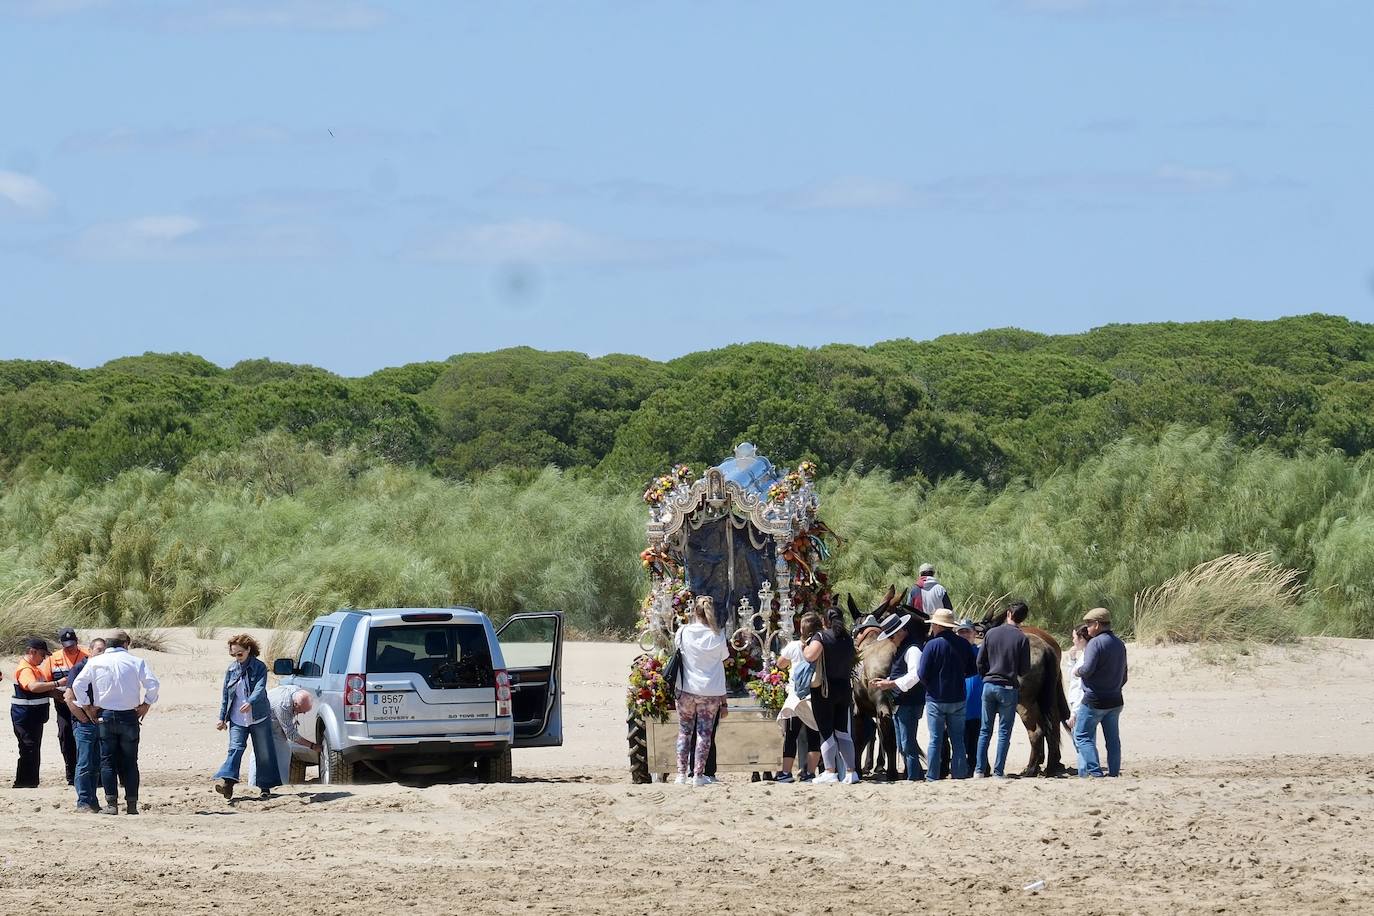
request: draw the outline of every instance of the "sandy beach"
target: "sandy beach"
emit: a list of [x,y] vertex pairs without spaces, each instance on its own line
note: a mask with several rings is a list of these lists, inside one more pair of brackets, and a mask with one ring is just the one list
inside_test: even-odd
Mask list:
[[[202,913],[266,909],[320,913],[629,913],[1374,912],[1374,642],[1325,639],[1247,654],[1133,646],[1123,731],[1124,778],[1089,782],[1073,779],[844,786],[776,785],[727,776],[719,786],[631,785],[627,770],[623,695],[625,670],[638,650],[629,644],[575,643],[565,647],[565,746],[516,753],[514,784],[290,786],[274,799],[227,804],[209,787],[226,739],[213,728],[225,644],[175,629],[166,652],[142,652],[163,681],[163,697],[144,725],[142,817],[76,815],[52,727],[45,733],[43,787],[22,792],[0,787],[0,813],[8,827],[0,839],[0,910],[20,913],[61,887],[68,913]],[[0,753],[8,787],[16,748],[7,729]],[[1027,747],[1019,726],[1008,770],[1023,765]]]

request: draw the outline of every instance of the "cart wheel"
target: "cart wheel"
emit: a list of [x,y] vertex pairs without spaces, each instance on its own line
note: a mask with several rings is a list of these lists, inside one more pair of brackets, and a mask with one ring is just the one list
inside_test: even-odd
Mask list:
[[650,783],[651,777],[648,768],[647,729],[644,720],[639,716],[632,714],[627,719],[630,773],[633,784],[640,784]]

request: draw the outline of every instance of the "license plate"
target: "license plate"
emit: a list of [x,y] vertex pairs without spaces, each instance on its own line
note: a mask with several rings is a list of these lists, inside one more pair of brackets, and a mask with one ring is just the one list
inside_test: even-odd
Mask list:
[[404,721],[411,720],[416,717],[405,712],[405,703],[407,695],[403,693],[372,693],[371,698],[371,708],[368,716],[375,721]]

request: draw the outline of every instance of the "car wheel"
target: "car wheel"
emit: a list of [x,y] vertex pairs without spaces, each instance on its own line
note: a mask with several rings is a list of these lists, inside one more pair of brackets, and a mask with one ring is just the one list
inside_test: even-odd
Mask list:
[[288,784],[295,785],[305,784],[306,780],[306,766],[305,762],[293,757],[289,763]]
[[353,764],[345,760],[342,754],[337,752],[332,746],[326,733],[321,739],[320,762],[320,782],[329,785],[345,785],[350,784],[354,781]]
[[506,783],[512,780],[512,758],[511,749],[507,749],[497,756],[484,758],[478,761],[478,775],[481,782],[486,783]]

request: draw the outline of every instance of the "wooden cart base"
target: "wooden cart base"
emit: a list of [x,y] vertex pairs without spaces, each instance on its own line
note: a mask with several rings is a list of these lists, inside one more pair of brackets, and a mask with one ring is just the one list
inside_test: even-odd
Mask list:
[[[729,714],[720,721],[715,737],[717,773],[773,773],[780,769],[783,733],[776,720],[776,713],[763,709],[751,698],[730,698]],[[630,720],[631,766],[632,778],[638,782],[669,779],[677,772],[676,745],[679,728],[678,717],[674,711],[663,723],[651,718],[646,722],[634,718]]]

